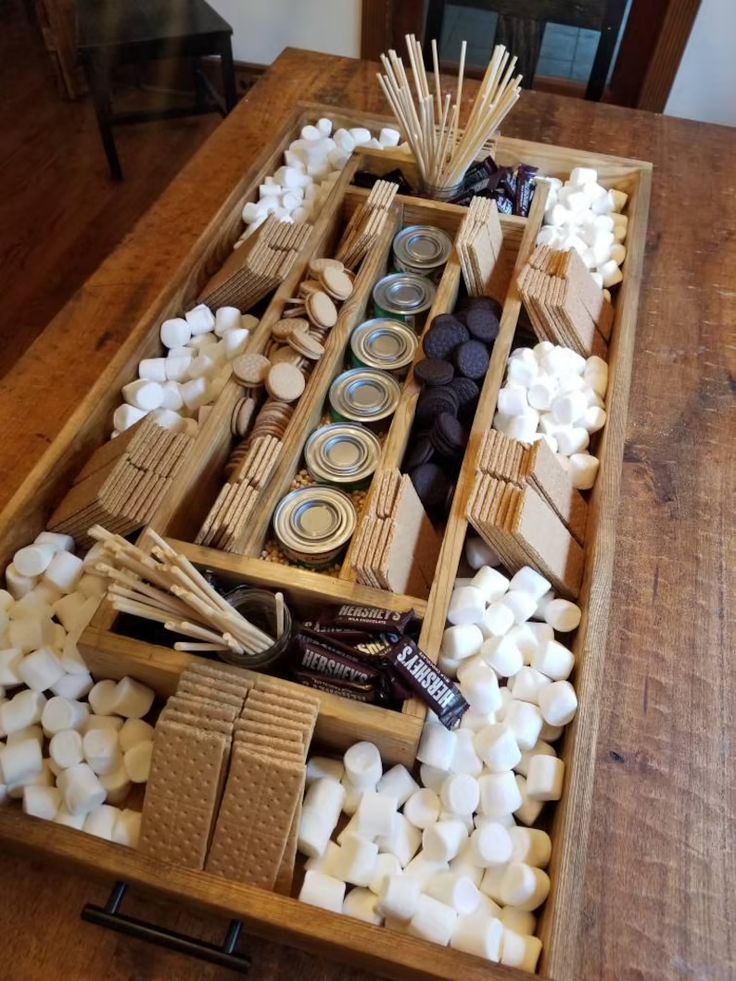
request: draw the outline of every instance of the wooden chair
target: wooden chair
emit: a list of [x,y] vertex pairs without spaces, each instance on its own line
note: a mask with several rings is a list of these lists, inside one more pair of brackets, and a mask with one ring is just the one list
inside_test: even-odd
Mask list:
[[[94,102],[99,129],[112,177],[120,181],[123,175],[114,140],[112,128],[114,124],[127,124],[220,111],[224,116],[235,106],[237,99],[231,44],[232,27],[203,0],[78,0],[78,24],[79,52]],[[170,106],[158,109],[113,113],[111,103],[111,73],[115,66],[169,58],[192,57],[196,59],[209,55],[220,55],[224,98],[211,87],[205,75],[199,70],[195,71],[196,103],[189,106]]]
[[[610,66],[626,6],[626,0],[459,0],[453,5],[495,12],[498,16],[494,44],[504,44],[518,58],[517,69],[523,76],[524,87],[532,87],[546,23],[551,22],[583,29],[599,30],[601,35],[586,91],[586,99],[599,102],[604,92]],[[425,56],[431,60],[431,38],[441,39],[446,0],[429,0],[425,25]]]

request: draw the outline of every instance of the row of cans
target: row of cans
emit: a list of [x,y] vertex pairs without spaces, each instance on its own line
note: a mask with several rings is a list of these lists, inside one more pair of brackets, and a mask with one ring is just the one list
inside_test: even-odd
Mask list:
[[337,376],[330,387],[328,399],[332,422],[312,432],[304,448],[305,466],[318,484],[292,491],[281,500],[274,514],[273,527],[283,553],[292,560],[317,569],[332,564],[355,532],[358,518],[352,501],[346,492],[366,485],[379,464],[382,447],[376,434],[386,427],[400,400],[400,383],[415,359],[418,343],[417,333],[434,301],[437,280],[451,252],[451,238],[440,229],[429,226],[410,226],[399,231],[392,246],[395,272],[378,280],[373,289],[374,318],[357,326],[350,338],[350,369]]

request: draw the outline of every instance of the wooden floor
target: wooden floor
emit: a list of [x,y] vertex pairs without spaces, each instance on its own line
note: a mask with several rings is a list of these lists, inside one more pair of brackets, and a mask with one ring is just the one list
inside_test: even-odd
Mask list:
[[[218,123],[217,115],[120,128],[115,135],[127,180],[118,185],[109,179],[90,101],[65,102],[58,98],[40,37],[25,18],[21,2],[0,2],[0,344],[0,377],[4,376],[52,317],[131,228]],[[161,979],[224,981],[241,975],[82,923],[78,916],[85,902],[104,904],[106,889],[79,876],[0,854],[0,949],[3,965],[0,976],[20,981],[100,981],[139,981]],[[369,976],[323,963],[303,953],[245,937],[240,946],[253,956],[252,977],[264,981],[293,975],[303,981],[361,981]],[[132,898],[123,907],[131,913],[214,942],[223,937],[228,923]]]

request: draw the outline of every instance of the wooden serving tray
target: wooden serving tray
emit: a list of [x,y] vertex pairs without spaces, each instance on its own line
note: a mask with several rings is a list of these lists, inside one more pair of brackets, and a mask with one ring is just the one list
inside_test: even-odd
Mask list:
[[[395,223],[363,262],[353,296],[343,305],[326,354],[315,369],[287,431],[280,463],[263,491],[244,556],[191,545],[222,481],[222,470],[231,446],[230,415],[242,389],[229,381],[202,427],[178,480],[150,523],[195,563],[230,581],[283,589],[296,611],[345,602],[405,609],[412,605],[422,619],[420,644],[431,657],[437,658],[450,596],[467,529],[465,514],[482,435],[490,428],[521,308],[515,277],[531,253],[543,218],[546,187],[539,185],[529,218],[502,218],[503,249],[490,291],[504,300],[501,327],[481,394],[429,598],[397,596],[353,582],[350,550],[337,577],[265,561],[260,556],[274,506],[289,487],[307,437],[319,420],[330,381],[342,368],[348,335],[368,314],[372,286],[389,262],[393,232],[400,224],[430,223],[455,235],[466,209],[407,196],[395,198]],[[583,618],[573,643],[579,712],[558,746],[567,774],[564,797],[554,810],[548,829],[553,838],[552,889],[538,922],[544,946],[539,972],[554,979],[570,977],[571,952],[577,943],[599,709],[598,695],[605,651],[620,474],[651,180],[651,164],[499,137],[491,151],[501,165],[534,164],[546,175],[565,178],[574,166],[595,166],[601,182],[629,193],[626,274],[615,298],[616,315],[609,355],[608,418],[597,451],[602,466],[590,500],[584,578],[580,596]],[[158,863],[131,850],[8,809],[0,809],[0,838],[14,846],[231,917],[239,917],[254,932],[396,978],[512,978],[524,974],[253,888]],[[42,529],[88,456],[109,436],[110,422],[122,385],[135,376],[139,360],[160,354],[159,323],[185,310],[226,256],[240,232],[242,205],[256,196],[259,183],[279,166],[283,150],[307,122],[328,114],[338,125],[378,127],[392,123],[384,117],[336,112],[333,106],[301,105],[275,140],[272,151],[239,182],[196,245],[168,291],[132,329],[128,340],[1,515],[0,557],[5,563]],[[381,174],[400,166],[410,180],[416,175],[411,158],[392,152],[365,152],[348,162],[288,278],[275,294],[250,341],[249,350],[260,351],[313,256],[332,255],[347,218],[368,193],[349,184],[358,168]],[[324,748],[338,752],[360,738],[377,742],[386,762],[412,763],[426,712],[414,699],[399,713],[322,694],[317,739]],[[153,686],[163,697],[170,694],[191,656],[135,640],[119,632],[115,613],[104,603],[80,643],[94,676],[115,678],[128,674]],[[399,465],[406,447],[419,388],[410,372],[382,450],[380,470]],[[453,309],[460,284],[460,266],[454,251],[441,279],[430,317]]]

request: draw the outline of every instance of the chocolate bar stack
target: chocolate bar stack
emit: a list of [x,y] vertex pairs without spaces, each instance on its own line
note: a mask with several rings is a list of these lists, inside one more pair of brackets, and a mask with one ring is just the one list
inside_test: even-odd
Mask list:
[[496,203],[499,213],[527,217],[533,200],[537,168],[521,163],[517,169],[498,166],[490,155],[483,160],[473,165],[467,169],[457,193],[450,199],[451,203],[468,206],[476,196],[493,199]]

